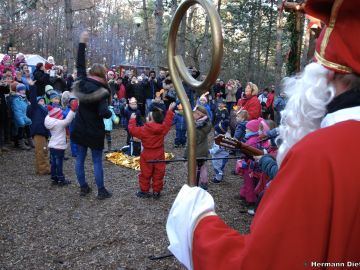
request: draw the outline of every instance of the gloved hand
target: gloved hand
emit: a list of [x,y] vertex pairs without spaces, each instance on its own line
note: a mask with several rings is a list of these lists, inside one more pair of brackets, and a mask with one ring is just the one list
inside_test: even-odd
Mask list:
[[211,195],[204,190],[198,187],[190,187],[187,185],[183,185],[173,204],[168,217],[166,227],[168,238],[170,242],[168,249],[174,254],[177,259],[189,269],[193,269],[192,254],[192,243],[193,231],[197,222],[199,217],[208,212],[214,211],[214,201]]
[[70,103],[70,107],[73,112],[75,112],[77,109],[79,105],[79,103],[77,99],[73,99]]

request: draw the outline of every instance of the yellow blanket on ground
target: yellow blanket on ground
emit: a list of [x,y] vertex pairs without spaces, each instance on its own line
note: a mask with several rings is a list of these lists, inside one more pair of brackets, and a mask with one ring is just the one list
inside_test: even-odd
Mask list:
[[[121,152],[114,152],[112,153],[106,154],[106,159],[113,163],[117,165],[136,170],[140,171],[140,156],[138,157],[129,156]],[[169,160],[174,158],[174,154],[170,153],[165,153],[165,160]]]

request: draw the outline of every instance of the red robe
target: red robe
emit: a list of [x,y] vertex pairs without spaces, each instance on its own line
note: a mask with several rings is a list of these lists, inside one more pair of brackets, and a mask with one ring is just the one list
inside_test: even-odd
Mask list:
[[256,270],[260,269],[291,270],[311,268],[326,269],[325,265],[319,266],[312,263],[345,263],[345,268],[330,267],[327,269],[345,269],[348,262],[360,262],[360,147],[359,141],[360,129],[360,121],[348,120],[329,127],[320,129],[306,136],[289,151],[283,162],[277,175],[267,190],[251,225],[251,232],[244,236],[229,227],[217,216],[206,217],[200,221],[194,232],[192,253],[194,270],[203,269],[210,270],[227,269]]
[[237,104],[238,107],[242,107],[242,109],[248,111],[249,116],[247,120],[251,120],[259,118],[261,115],[261,106],[260,102],[257,97],[258,96],[252,96],[248,99],[240,99]]

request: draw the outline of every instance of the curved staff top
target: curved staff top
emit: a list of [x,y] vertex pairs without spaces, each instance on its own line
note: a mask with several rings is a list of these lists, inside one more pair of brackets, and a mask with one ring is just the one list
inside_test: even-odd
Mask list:
[[[199,94],[201,94],[211,87],[215,82],[220,72],[223,53],[223,41],[220,17],[216,9],[206,0],[184,0],[177,9],[171,24],[168,40],[168,49],[167,54],[168,62],[171,78],[184,110],[188,133],[188,183],[191,187],[196,185],[196,134],[195,125],[192,113],[192,109],[184,88],[181,79],[195,90]],[[211,29],[213,46],[212,49],[212,59],[210,69],[204,81],[201,82],[196,80],[192,77],[184,63],[183,59],[181,55],[176,55],[176,39],[178,30],[183,16],[191,6],[197,4],[201,5],[204,9],[209,17]]]

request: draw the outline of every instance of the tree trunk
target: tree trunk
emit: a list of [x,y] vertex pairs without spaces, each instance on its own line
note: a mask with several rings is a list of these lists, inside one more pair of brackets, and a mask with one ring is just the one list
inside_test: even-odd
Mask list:
[[159,70],[162,61],[163,42],[162,38],[163,28],[163,13],[164,11],[163,4],[162,0],[156,0],[155,16],[156,22],[155,46],[155,60],[154,58],[155,69],[158,74]]
[[68,70],[68,72],[70,75],[73,71],[74,65],[73,44],[73,37],[72,39],[73,31],[73,21],[72,0],[64,0],[65,6],[65,10],[66,38],[65,46],[66,48],[65,52],[66,58],[66,62]]
[[178,52],[181,56],[185,57],[185,48],[186,42],[185,37],[187,25],[187,20],[186,13],[182,19],[180,27],[179,38],[179,42],[178,40],[179,47]]
[[277,90],[282,76],[282,67],[283,63],[282,54],[282,45],[283,25],[282,21],[283,19],[283,11],[281,5],[282,7],[282,0],[278,0],[278,14],[276,32],[276,49],[275,70],[275,77],[276,83],[275,81],[276,88]]
[[262,13],[261,15],[262,9],[261,0],[258,0],[257,10],[257,14],[256,18],[258,23],[257,26],[256,39],[257,37],[257,50],[256,69],[255,73],[257,78],[254,78],[254,80],[258,82],[259,85],[260,83],[261,77],[258,75],[260,75],[261,67],[261,44],[263,40],[261,36],[261,26],[263,22],[262,19]]
[[263,75],[262,77],[263,77],[265,81],[265,79],[267,72],[268,63],[269,59],[270,48],[271,42],[272,29],[273,23],[273,13],[274,15],[273,8],[274,0],[271,0],[270,12],[268,29],[267,42],[265,55],[265,59]]
[[149,55],[151,55],[152,48],[152,44],[153,44],[150,40],[149,24],[148,20],[147,9],[146,0],[143,0],[143,4],[144,22],[144,28],[146,40],[145,43],[146,46],[143,47],[143,57],[144,55],[143,61],[147,64],[149,61]]
[[204,32],[204,36],[202,41],[202,45],[200,49],[200,63],[199,68],[200,72],[204,74],[205,70],[207,70],[210,57],[209,54],[209,46],[210,42],[209,29],[210,25],[209,20],[207,15],[206,18]]
[[252,81],[253,80],[254,64],[254,56],[253,54],[255,37],[254,34],[254,24],[256,11],[256,7],[255,2],[252,2],[251,5],[252,5],[251,12],[251,16],[249,24],[250,33],[249,34],[249,50],[247,62],[247,75],[246,77],[248,81]]

